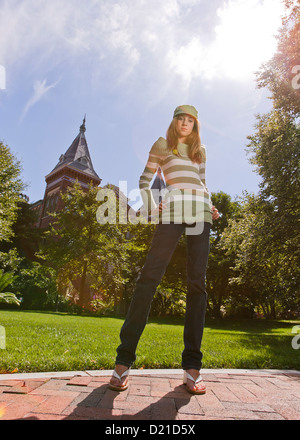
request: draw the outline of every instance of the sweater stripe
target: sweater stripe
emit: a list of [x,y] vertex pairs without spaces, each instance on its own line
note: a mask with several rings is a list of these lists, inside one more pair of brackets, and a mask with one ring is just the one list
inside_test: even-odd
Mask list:
[[210,195],[206,186],[205,175],[206,167],[205,163],[198,164],[191,161],[187,154],[189,146],[180,143],[177,148],[179,154],[178,156],[168,149],[165,139],[161,138],[152,146],[147,163],[139,181],[139,185],[145,209],[150,213],[156,206],[150,186],[153,177],[159,167],[161,168],[166,182],[166,189],[164,197],[167,203],[167,207],[163,211],[161,217],[176,222],[194,223],[196,221],[207,221],[212,223]]

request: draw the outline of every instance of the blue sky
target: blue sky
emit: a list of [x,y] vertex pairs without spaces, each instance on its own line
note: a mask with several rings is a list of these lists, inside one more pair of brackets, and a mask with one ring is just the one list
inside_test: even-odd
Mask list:
[[119,181],[127,181],[128,193],[136,188],[152,145],[158,137],[165,136],[176,105],[191,104],[198,109],[201,126],[201,138],[207,149],[207,183],[210,191],[224,191],[233,197],[242,195],[242,191],[257,192],[259,180],[248,160],[245,150],[248,135],[254,134],[255,114],[267,112],[271,107],[267,90],[257,90],[254,73],[276,50],[276,36],[283,10],[282,0],[144,0],[52,0],[48,2],[40,0],[0,0],[0,138],[23,164],[22,178],[28,184],[26,191],[31,203],[44,197],[45,177],[54,167],[77,135],[83,119],[86,113],[86,135],[94,167],[104,183],[119,185]]

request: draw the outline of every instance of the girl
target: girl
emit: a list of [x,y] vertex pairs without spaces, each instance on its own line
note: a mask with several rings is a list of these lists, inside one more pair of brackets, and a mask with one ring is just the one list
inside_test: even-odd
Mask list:
[[[181,236],[185,231],[187,242],[187,286],[186,309],[184,328],[184,349],[182,353],[182,367],[184,371],[184,383],[191,394],[203,394],[206,390],[200,372],[202,361],[202,354],[200,350],[204,326],[207,296],[205,288],[205,279],[209,250],[209,237],[212,221],[219,217],[218,211],[211,203],[205,180],[205,170],[206,154],[205,147],[201,145],[198,112],[192,105],[182,105],[175,109],[172,122],[167,132],[167,139],[159,138],[150,151],[149,158],[139,183],[144,206],[150,215],[156,219],[157,224],[150,249],[137,283],[127,316],[120,333],[121,343],[117,349],[116,365],[109,385],[111,389],[119,391],[127,389],[129,370],[136,358],[136,348],[147,321],[153,297]],[[167,192],[157,208],[150,187],[150,183],[158,168],[162,169],[165,177]]]

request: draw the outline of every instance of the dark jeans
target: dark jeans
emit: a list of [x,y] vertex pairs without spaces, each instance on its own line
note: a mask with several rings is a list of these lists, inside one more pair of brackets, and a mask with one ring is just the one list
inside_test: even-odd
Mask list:
[[[142,333],[147,322],[153,297],[180,238],[186,227],[186,224],[158,224],[152,242],[150,249],[136,286],[130,307],[120,333],[121,343],[117,349],[116,364],[121,364],[130,367],[136,358],[136,348]],[[204,223],[201,234],[195,235],[187,235],[187,288],[186,309],[184,329],[184,349],[182,353],[182,366],[183,370],[192,369],[200,370],[202,363],[202,354],[200,350],[203,333],[207,300],[207,296],[205,288],[205,279],[209,250],[210,223]]]

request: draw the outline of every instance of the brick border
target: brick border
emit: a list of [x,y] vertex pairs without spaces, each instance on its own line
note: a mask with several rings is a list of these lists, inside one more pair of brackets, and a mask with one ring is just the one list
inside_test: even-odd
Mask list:
[[201,372],[207,388],[206,395],[193,396],[188,392],[182,382],[182,370],[132,370],[128,389],[121,393],[110,390],[108,384],[112,370],[18,374],[0,376],[0,420],[94,420],[111,421],[126,420],[130,421],[141,420],[165,420],[185,423],[186,420],[200,421],[205,420],[300,420],[300,371],[290,370],[235,370],[210,369]]
[[[86,370],[84,371],[74,371],[52,372],[21,373],[9,374],[0,374],[0,381],[34,379],[74,377],[75,376],[88,377],[92,376],[97,377],[110,376],[114,370]],[[278,375],[299,376],[300,379],[300,371],[296,370],[258,369],[202,369],[200,374],[216,374],[243,375],[276,376]],[[145,376],[143,375],[159,376],[182,375],[184,370],[178,369],[130,369],[130,376]]]

